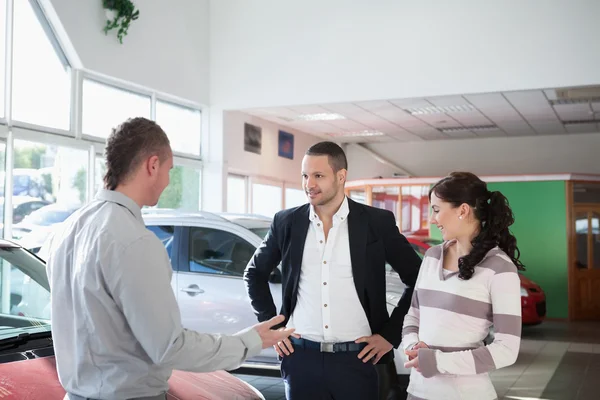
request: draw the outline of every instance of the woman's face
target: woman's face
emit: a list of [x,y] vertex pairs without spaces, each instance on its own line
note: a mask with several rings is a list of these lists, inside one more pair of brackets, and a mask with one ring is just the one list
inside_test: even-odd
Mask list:
[[449,240],[457,238],[461,233],[464,227],[464,216],[461,210],[461,207],[455,207],[450,203],[442,200],[433,192],[431,195],[431,205],[432,211],[430,221],[431,224],[435,224],[442,234],[443,240]]

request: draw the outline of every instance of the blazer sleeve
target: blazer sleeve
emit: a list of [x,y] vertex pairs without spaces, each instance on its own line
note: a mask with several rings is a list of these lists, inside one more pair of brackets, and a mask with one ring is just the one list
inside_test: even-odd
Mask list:
[[256,250],[245,269],[243,277],[247,293],[250,299],[251,305],[255,314],[260,322],[266,321],[277,315],[277,312],[269,286],[269,277],[274,270],[281,261],[281,250],[277,239],[278,229],[278,215],[275,215],[268,233],[262,243]]
[[395,221],[394,215],[388,211],[382,219],[382,232],[385,250],[385,257],[387,262],[399,275],[406,288],[388,321],[380,333],[381,335],[397,349],[402,340],[402,334],[404,319],[409,310],[421,263],[421,259],[407,240],[399,231]]

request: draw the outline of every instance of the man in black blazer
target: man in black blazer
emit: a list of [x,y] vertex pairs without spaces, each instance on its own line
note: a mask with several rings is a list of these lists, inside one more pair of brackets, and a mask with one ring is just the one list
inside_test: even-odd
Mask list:
[[[288,400],[319,399],[378,399],[378,379],[374,364],[393,362],[392,348],[400,345],[404,317],[409,308],[421,261],[407,240],[399,232],[392,212],[359,204],[346,197],[344,191],[348,163],[343,150],[334,142],[321,142],[312,146],[306,153],[302,163],[302,180],[309,204],[279,212],[275,215],[269,232],[247,266],[244,277],[248,294],[259,321],[267,320],[278,314],[269,287],[269,278],[281,261],[283,303],[281,312],[286,318],[281,326],[294,327],[297,333],[274,346],[282,360],[281,369]],[[407,287],[397,306],[389,317],[386,304],[386,262],[392,266]]]

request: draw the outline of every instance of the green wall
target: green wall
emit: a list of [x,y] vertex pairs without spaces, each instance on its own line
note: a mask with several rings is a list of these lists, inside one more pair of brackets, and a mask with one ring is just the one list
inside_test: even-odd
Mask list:
[[[566,206],[565,189],[566,181],[544,181],[542,182],[513,182],[489,183],[488,188],[492,191],[498,190],[508,198],[511,207],[515,216],[515,222],[511,229],[517,240],[517,244],[521,252],[521,260],[527,269],[523,274],[541,286],[547,296],[547,316],[551,318],[568,318],[568,248],[566,228]],[[431,230],[431,237],[442,238],[439,231],[434,225]]]

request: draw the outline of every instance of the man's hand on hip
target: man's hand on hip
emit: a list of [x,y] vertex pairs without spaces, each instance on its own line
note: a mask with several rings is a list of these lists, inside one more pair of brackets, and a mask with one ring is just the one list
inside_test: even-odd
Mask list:
[[388,342],[385,338],[378,334],[374,334],[374,335],[362,337],[356,340],[355,343],[367,343],[367,345],[358,355],[359,360],[360,358],[365,363],[373,358],[373,364],[375,364],[387,353],[393,348],[392,344]]
[[285,340],[294,332],[294,328],[282,328],[278,330],[273,330],[272,328],[277,325],[282,323],[286,318],[282,315],[274,317],[267,321],[265,321],[254,326],[262,341],[262,348],[265,349]]

